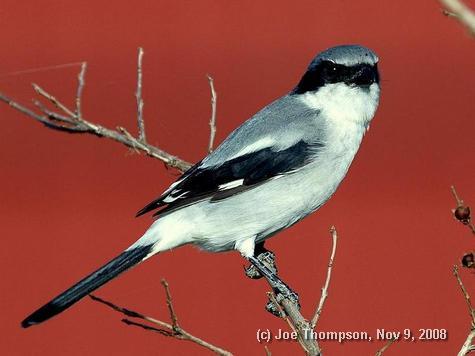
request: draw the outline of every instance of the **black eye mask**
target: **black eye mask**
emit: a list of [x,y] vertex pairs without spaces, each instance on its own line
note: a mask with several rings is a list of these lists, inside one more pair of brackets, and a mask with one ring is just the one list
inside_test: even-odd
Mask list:
[[374,83],[379,83],[379,75],[377,65],[363,64],[359,64],[351,66],[347,66],[328,61],[322,61],[308,70],[304,75],[297,86],[292,92],[292,94],[301,94],[310,91],[315,91],[326,84],[341,83],[362,87],[366,87]]

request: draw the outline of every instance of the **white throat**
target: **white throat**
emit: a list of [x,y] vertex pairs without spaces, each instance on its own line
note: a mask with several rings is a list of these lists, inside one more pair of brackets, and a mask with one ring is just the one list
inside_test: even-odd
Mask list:
[[362,125],[367,128],[376,111],[379,101],[380,88],[378,84],[374,83],[367,89],[347,85],[343,83],[337,83],[333,84],[328,84],[314,92],[308,92],[301,95],[301,100],[310,108],[321,111],[323,115],[338,125],[346,125],[353,123]]

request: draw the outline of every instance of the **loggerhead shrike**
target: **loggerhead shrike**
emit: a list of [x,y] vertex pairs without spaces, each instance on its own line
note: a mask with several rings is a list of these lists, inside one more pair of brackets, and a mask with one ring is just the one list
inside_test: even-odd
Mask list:
[[61,312],[118,275],[155,254],[187,244],[192,244],[211,252],[237,250],[247,259],[268,279],[271,286],[289,296],[293,293],[255,255],[255,246],[282,230],[289,227],[316,210],[329,199],[345,176],[378,106],[380,90],[376,54],[367,48],[356,45],[344,45],[328,49],[316,56],[295,88],[260,111],[231,133],[218,148],[187,171],[158,198],[138,212],[137,216],[159,209],[153,215],[158,217],[142,237],[126,250],[108,263],[80,281],[26,318],[21,324],[25,328],[42,322]]

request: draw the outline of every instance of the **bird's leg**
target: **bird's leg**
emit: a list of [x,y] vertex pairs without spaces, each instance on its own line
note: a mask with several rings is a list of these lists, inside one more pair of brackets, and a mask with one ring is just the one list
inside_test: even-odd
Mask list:
[[[275,254],[271,251],[265,249],[264,245],[264,241],[255,245],[254,256],[259,260],[271,271],[277,276],[277,267],[275,261]],[[263,277],[263,276],[253,264],[252,264],[244,268],[246,276],[252,279],[259,279]]]
[[[289,300],[297,305],[300,310],[299,298],[297,293],[296,293],[285,283],[259,259],[253,256],[248,258],[249,262],[258,270],[260,274],[264,276],[274,291],[277,297],[278,302],[284,298]],[[277,316],[280,316],[280,314],[273,302],[269,301],[266,307],[268,311]]]

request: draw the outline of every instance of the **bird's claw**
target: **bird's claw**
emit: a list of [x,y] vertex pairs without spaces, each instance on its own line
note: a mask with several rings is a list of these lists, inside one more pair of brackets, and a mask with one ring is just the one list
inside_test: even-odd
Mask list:
[[[262,262],[273,274],[277,275],[277,267],[275,263],[275,254],[271,251],[265,250],[267,251],[263,252],[256,256],[256,258]],[[259,279],[263,277],[261,273],[259,272],[255,266],[251,264],[247,267],[244,268],[245,273],[248,278],[255,279]]]
[[287,299],[288,300],[292,303],[297,306],[298,310],[300,310],[301,306],[299,302],[299,298],[298,294],[290,289],[291,288],[286,287],[283,291],[278,291],[277,297],[277,301],[280,303],[283,299]]
[[[281,307],[280,307],[280,303],[285,299],[289,300],[293,304],[297,306],[298,310],[300,310],[301,306],[299,302],[299,298],[298,294],[287,288],[282,292],[276,289],[276,297],[269,300],[266,305],[265,310],[277,317],[284,317],[285,313]],[[279,305],[276,305],[277,302]]]

